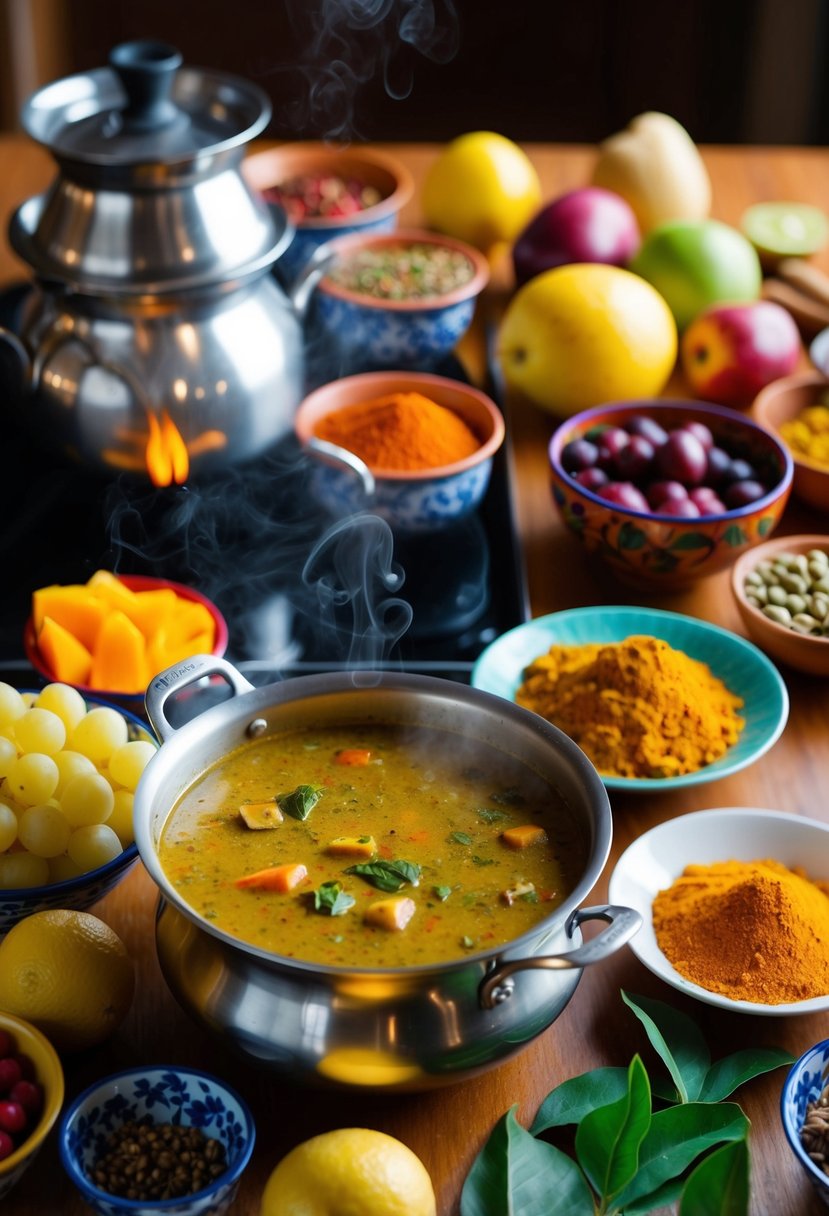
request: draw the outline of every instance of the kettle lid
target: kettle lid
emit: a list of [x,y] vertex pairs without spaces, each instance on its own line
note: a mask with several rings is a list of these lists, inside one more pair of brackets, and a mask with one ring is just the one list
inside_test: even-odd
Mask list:
[[262,90],[241,78],[207,69],[183,67],[181,52],[166,43],[141,39],[116,46],[109,55],[110,66],[63,78],[34,93],[25,104],[20,119],[27,134],[51,150],[57,158],[102,165],[170,164],[221,152],[250,141],[266,127],[271,115],[270,101]]

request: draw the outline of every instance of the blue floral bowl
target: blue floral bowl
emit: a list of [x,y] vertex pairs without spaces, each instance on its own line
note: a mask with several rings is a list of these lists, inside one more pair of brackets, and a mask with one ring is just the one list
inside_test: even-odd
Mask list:
[[[432,366],[451,353],[468,329],[474,316],[476,299],[489,281],[489,263],[476,249],[453,238],[424,230],[406,229],[384,234],[361,232],[337,239],[319,248],[307,264],[292,290],[294,304],[301,313],[308,310],[312,339],[338,349],[345,364],[393,368]],[[329,272],[362,252],[381,253],[387,249],[397,250],[415,245],[466,260],[471,277],[462,285],[442,293],[414,298],[382,298],[342,285]]]
[[[398,532],[411,534],[428,533],[453,524],[477,509],[489,484],[493,456],[505,439],[505,423],[499,408],[482,392],[456,380],[427,373],[405,372],[372,372],[346,377],[318,388],[302,402],[295,417],[295,431],[300,442],[318,461],[311,475],[312,492],[325,510],[337,518],[368,511],[385,519]],[[334,411],[396,392],[418,392],[459,415],[480,439],[480,446],[472,456],[444,467],[410,471],[369,468],[360,458],[340,447],[322,442],[314,436],[317,422]]]
[[[129,843],[120,854],[105,864],[76,877],[36,887],[16,888],[0,888],[0,939],[21,920],[37,912],[56,909],[87,910],[99,901],[123,879],[139,858],[135,843]],[[129,711],[109,701],[86,694],[84,698],[88,706],[106,706],[117,710],[126,720],[129,740],[155,740],[147,725]]]
[[[130,1069],[107,1077],[86,1089],[66,1110],[59,1125],[59,1148],[62,1165],[87,1204],[101,1216],[155,1216],[158,1212],[171,1216],[220,1216],[231,1208],[237,1193],[240,1177],[250,1160],[255,1142],[255,1128],[252,1114],[243,1099],[220,1079],[200,1071],[176,1066],[159,1066]],[[141,1201],[124,1199],[97,1188],[89,1179],[93,1164],[104,1149],[108,1135],[130,1120],[201,1128],[206,1136],[220,1140],[225,1149],[228,1169],[209,1186],[183,1198],[160,1201]]]
[[829,1038],[813,1046],[797,1060],[788,1073],[781,1095],[781,1116],[785,1133],[790,1146],[825,1205],[829,1206],[829,1176],[810,1158],[801,1138],[801,1130],[805,1122],[808,1104],[819,1099],[823,1090],[829,1083]]

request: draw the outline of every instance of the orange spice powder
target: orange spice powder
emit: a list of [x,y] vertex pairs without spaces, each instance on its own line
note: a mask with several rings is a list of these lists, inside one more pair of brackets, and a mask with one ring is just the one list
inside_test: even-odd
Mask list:
[[452,411],[417,392],[398,392],[348,406],[320,419],[314,430],[317,437],[351,451],[373,469],[413,471],[450,465],[473,455],[481,445],[480,440],[463,419]]

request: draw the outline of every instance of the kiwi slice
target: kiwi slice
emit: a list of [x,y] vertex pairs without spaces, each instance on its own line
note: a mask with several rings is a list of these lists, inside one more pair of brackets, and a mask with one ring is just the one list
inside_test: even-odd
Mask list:
[[769,255],[780,258],[785,257],[808,256],[817,252],[824,247],[829,239],[829,219],[821,209],[807,204],[782,201],[756,204],[746,210],[740,219],[740,229],[761,255]]

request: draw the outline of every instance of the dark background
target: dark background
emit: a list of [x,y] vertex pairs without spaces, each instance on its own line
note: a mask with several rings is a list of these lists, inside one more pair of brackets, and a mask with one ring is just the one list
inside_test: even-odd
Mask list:
[[73,0],[66,6],[60,51],[70,71],[105,64],[109,49],[122,40],[148,36],[177,44],[188,63],[220,68],[255,81],[271,96],[275,113],[268,134],[275,138],[341,137],[376,140],[444,140],[465,130],[493,128],[517,140],[591,142],[605,137],[647,108],[666,111],[681,121],[698,142],[829,144],[829,98],[822,70],[829,48],[829,6],[825,0],[496,0],[133,0]]

